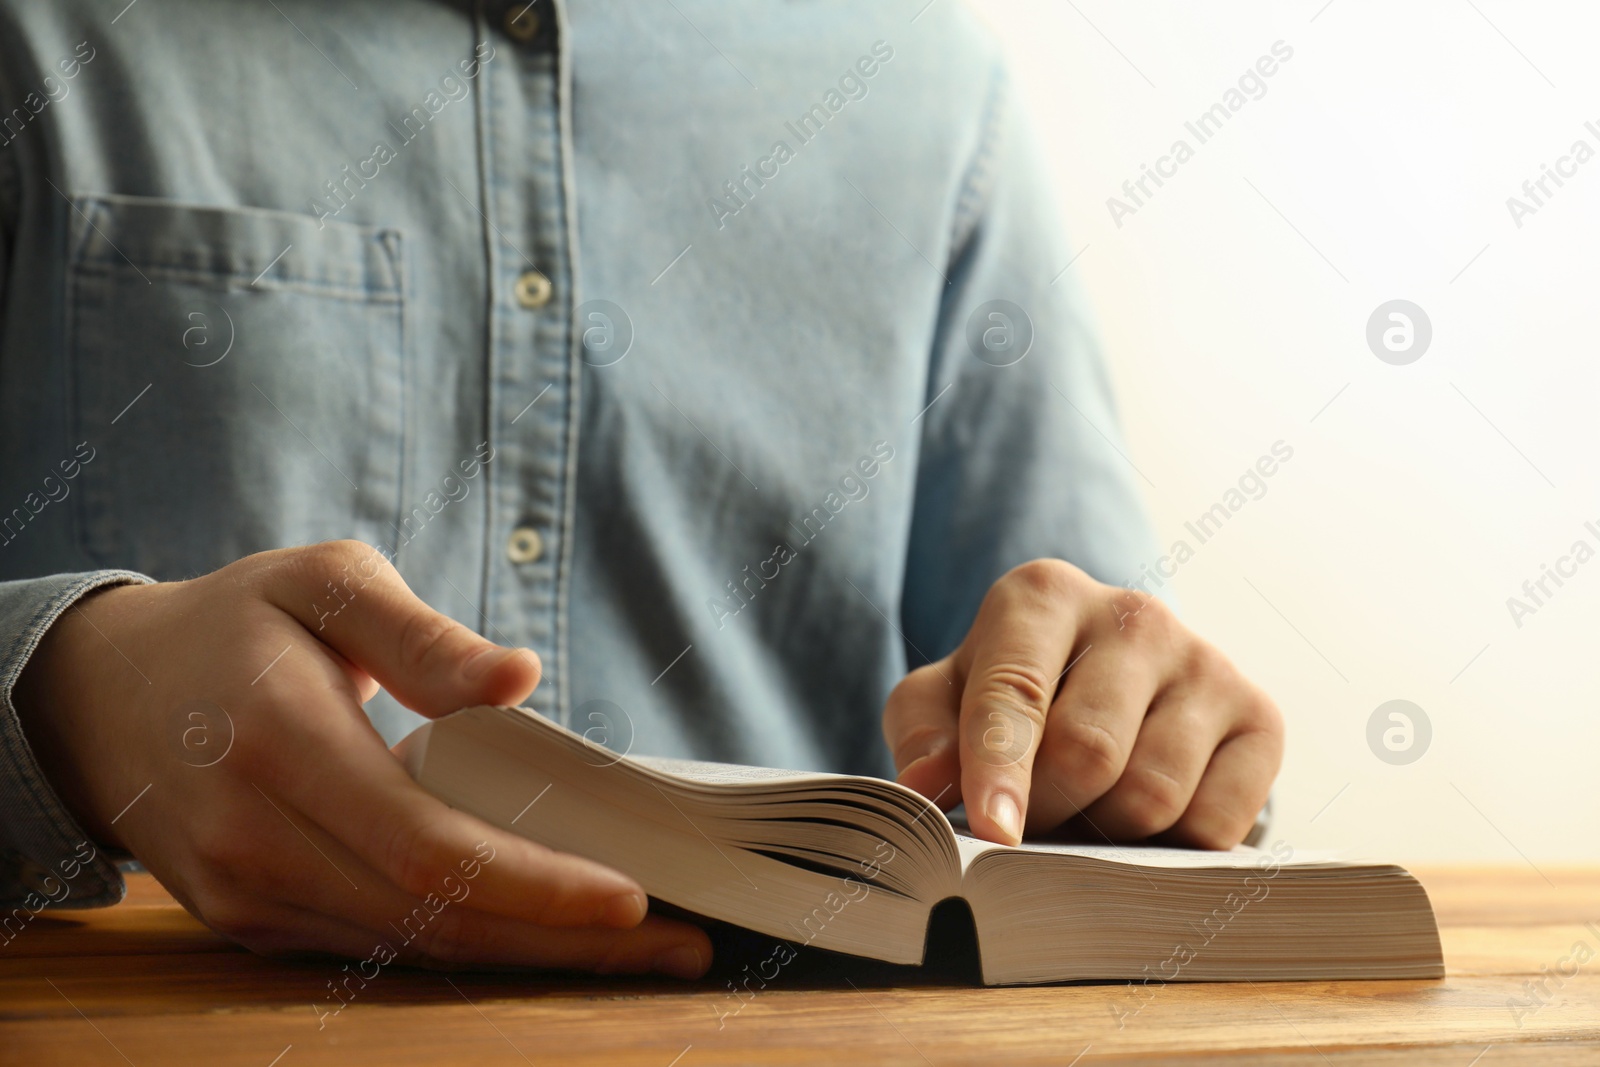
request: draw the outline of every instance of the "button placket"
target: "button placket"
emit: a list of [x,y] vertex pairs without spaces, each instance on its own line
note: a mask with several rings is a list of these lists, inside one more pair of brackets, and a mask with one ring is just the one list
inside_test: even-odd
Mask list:
[[501,59],[486,65],[482,101],[485,130],[485,187],[494,284],[489,372],[494,444],[491,563],[484,610],[486,620],[510,641],[534,648],[545,661],[546,679],[530,699],[535,709],[561,721],[566,709],[560,575],[565,516],[571,506],[568,476],[572,410],[569,235],[560,125],[560,69],[557,12],[548,0],[512,0],[499,10],[499,27],[508,37]]

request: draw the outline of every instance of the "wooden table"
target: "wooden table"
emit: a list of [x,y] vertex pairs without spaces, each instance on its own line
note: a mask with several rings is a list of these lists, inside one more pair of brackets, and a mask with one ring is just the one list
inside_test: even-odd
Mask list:
[[[253,1067],[304,1067],[315,1064],[622,1064],[665,1067],[761,1063],[942,1065],[964,1063],[1132,1064],[1417,1065],[1600,1064],[1600,869],[1546,869],[1545,877],[1526,868],[1420,869],[1441,923],[1448,975],[1443,981],[1173,985],[1162,987],[1119,1027],[1115,1009],[1137,1003],[1126,984],[990,989],[834,957],[816,957],[790,968],[734,1015],[718,1017],[738,1005],[720,981],[671,982],[384,969],[339,1015],[318,1019],[336,963],[268,961],[237,950],[193,921],[147,876],[132,877],[128,901],[105,911],[40,915],[0,953],[0,1065],[244,1064]],[[1507,999],[1530,1000],[1523,984],[1546,975],[1544,1004],[1515,1014]]]

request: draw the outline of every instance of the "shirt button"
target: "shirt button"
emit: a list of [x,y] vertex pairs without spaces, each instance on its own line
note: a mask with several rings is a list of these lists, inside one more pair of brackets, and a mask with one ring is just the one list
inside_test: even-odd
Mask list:
[[512,0],[512,4],[506,11],[504,19],[504,29],[513,39],[526,44],[538,34],[540,23],[539,15],[533,9],[537,0]]
[[523,526],[515,529],[510,536],[507,547],[507,556],[514,563],[521,564],[534,562],[542,556],[543,546],[542,537],[535,528]]
[[549,302],[552,292],[552,284],[546,276],[537,270],[529,270],[518,277],[514,289],[515,298],[519,306],[525,309],[539,309]]

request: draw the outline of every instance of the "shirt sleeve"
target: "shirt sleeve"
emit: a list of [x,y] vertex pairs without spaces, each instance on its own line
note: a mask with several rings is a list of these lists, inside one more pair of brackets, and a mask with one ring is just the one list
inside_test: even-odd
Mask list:
[[963,638],[987,589],[1008,569],[1034,558],[1063,558],[1104,582],[1128,586],[1154,557],[1154,538],[1138,491],[1141,480],[1121,433],[1099,341],[1076,281],[1075,248],[1064,239],[1044,166],[1003,66],[996,66],[989,87],[987,109],[954,215],[948,279],[932,350],[902,611],[908,658],[914,665],[949,654]]
[[0,923],[0,940],[15,938],[28,919],[44,907],[80,908],[115,904],[125,893],[124,883],[111,858],[85,835],[45,777],[24,733],[13,702],[13,691],[20,674],[48,628],[86,594],[107,586],[151,582],[150,578],[127,570],[107,570],[0,582],[0,736],[0,887],[0,906],[6,917]]
[[0,335],[3,335],[5,320],[4,296],[10,271],[11,247],[14,240],[12,230],[19,213],[19,185],[15,152],[8,143],[0,146]]

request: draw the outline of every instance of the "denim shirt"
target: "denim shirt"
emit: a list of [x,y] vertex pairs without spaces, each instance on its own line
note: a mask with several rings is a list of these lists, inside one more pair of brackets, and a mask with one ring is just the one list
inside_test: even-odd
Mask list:
[[[546,668],[531,707],[613,746],[646,753],[867,773],[892,773],[878,721],[885,696],[908,669],[955,648],[992,581],[1032,557],[1063,557],[1103,580],[1127,583],[1154,554],[1098,349],[1039,158],[991,37],[961,4],[590,0],[300,0],[108,4],[101,0],[0,0],[0,798],[0,896],[13,906],[74,869],[64,907],[117,900],[121,879],[85,838],[39,771],[9,701],[12,685],[44,630],[81,595],[109,583],[192,577],[259,550],[345,537],[379,546],[426,602],[499,642],[533,647]],[[391,743],[421,721],[383,694],[368,709]]]

